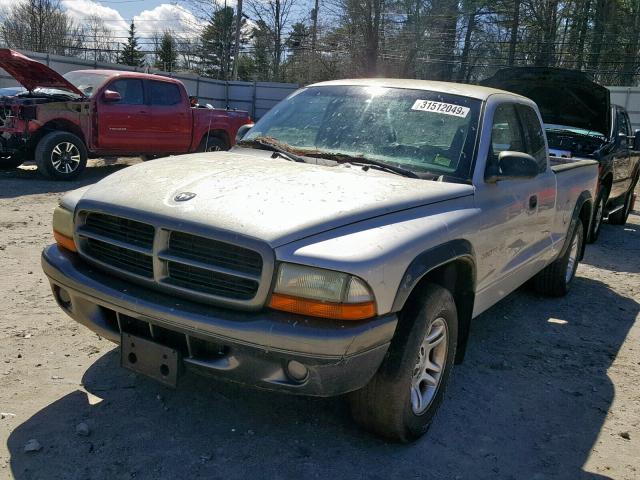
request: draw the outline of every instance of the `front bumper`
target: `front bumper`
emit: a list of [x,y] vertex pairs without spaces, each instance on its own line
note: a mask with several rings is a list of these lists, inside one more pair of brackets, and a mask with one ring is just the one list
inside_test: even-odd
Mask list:
[[[75,254],[51,244],[42,252],[42,267],[51,284],[55,298],[62,309],[75,320],[107,339],[119,343],[122,332],[145,337],[179,350],[185,367],[225,379],[263,388],[316,396],[335,396],[363,387],[377,370],[385,355],[397,324],[397,316],[392,314],[360,322],[340,322],[313,318],[273,311],[245,312],[223,309],[176,298],[115,278],[85,263]],[[302,363],[309,372],[304,380],[297,380],[289,374],[287,366],[293,360]],[[69,301],[61,301],[60,290],[65,289]]]

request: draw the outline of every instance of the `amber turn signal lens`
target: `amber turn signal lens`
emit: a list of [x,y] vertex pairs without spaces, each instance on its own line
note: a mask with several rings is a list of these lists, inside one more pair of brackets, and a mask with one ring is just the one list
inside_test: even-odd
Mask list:
[[374,302],[359,303],[355,304],[335,303],[318,301],[274,293],[271,298],[269,306],[274,309],[309,316],[341,320],[361,320],[370,318],[376,315],[376,311]]
[[56,243],[60,246],[68,250],[73,252],[77,252],[77,249],[74,240],[54,230],[53,232]]

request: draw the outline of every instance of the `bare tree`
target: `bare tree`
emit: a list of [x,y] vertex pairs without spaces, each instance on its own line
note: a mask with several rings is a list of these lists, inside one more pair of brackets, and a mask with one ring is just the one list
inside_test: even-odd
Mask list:
[[270,32],[273,46],[273,55],[272,64],[273,78],[277,80],[280,79],[280,68],[283,59],[285,30],[288,24],[292,8],[295,4],[297,0],[249,0],[248,3],[249,10],[258,22],[262,22],[267,27]]
[[4,43],[11,48],[17,48],[46,53],[53,53],[65,55],[74,55],[81,46],[82,40],[82,30],[76,25],[64,11],[58,0],[26,0],[21,2],[16,2],[9,10],[0,28]]
[[102,18],[95,14],[88,16],[82,28],[82,44],[86,58],[96,61],[105,62],[113,62],[117,61],[117,56],[115,53],[117,43],[112,30],[106,26]]

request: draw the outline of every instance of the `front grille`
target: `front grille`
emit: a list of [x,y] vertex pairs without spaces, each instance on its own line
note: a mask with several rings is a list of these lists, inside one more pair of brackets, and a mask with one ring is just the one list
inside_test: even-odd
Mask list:
[[201,268],[170,261],[168,264],[168,278],[166,282],[179,287],[195,290],[207,294],[243,300],[248,300],[254,297],[259,285],[257,281],[249,280],[226,274]]
[[[254,241],[240,239],[240,245],[218,238],[211,238],[173,229],[163,223],[153,224],[99,212],[81,210],[78,215],[77,228],[78,248],[81,255],[101,267],[148,286],[206,303],[255,308],[260,307],[266,299],[273,268],[273,260],[269,257],[270,249]],[[270,260],[265,269],[265,258]]]
[[259,276],[262,270],[262,257],[258,252],[248,249],[227,243],[181,232],[172,232],[170,236],[169,245],[169,253],[175,256],[233,270],[240,272]]
[[84,227],[87,231],[136,246],[151,249],[152,247],[155,229],[152,225],[106,214],[92,212],[87,215],[85,220]]
[[153,278],[153,261],[151,256],[105,242],[91,238],[87,238],[85,252],[93,258],[103,263],[128,272],[148,278]]

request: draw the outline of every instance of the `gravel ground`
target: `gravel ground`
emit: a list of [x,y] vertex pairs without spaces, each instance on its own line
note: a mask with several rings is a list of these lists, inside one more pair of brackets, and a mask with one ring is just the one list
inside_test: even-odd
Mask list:
[[[209,479],[262,478],[317,478],[568,479],[591,478],[640,479],[640,323],[638,319],[640,292],[640,217],[633,213],[626,228],[605,225],[598,243],[589,247],[569,296],[561,299],[544,299],[524,287],[474,321],[466,362],[454,370],[447,398],[428,435],[409,446],[388,444],[359,430],[351,421],[343,399],[310,399],[267,393],[197,377],[186,377],[178,390],[170,390],[121,369],[116,347],[74,323],[56,307],[38,261],[42,247],[51,242],[50,215],[62,191],[95,181],[123,166],[94,162],[78,183],[44,182],[31,167],[0,173],[0,352],[0,479],[110,479],[205,478]],[[39,451],[25,453],[25,445]]]

